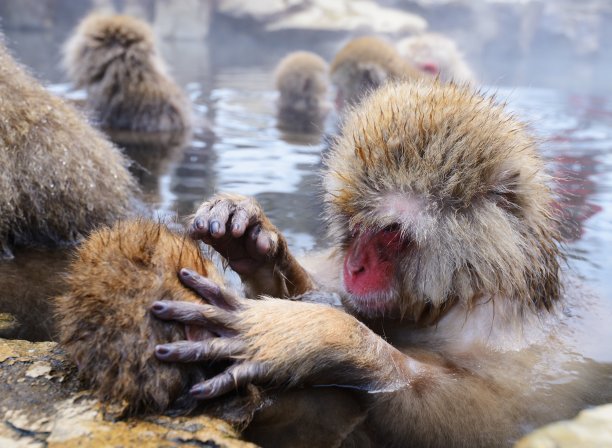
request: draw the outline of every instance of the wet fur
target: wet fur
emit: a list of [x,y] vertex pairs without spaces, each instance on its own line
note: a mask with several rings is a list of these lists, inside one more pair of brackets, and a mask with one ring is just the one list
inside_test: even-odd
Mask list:
[[46,91],[10,54],[1,40],[0,43],[0,179],[0,248],[6,258],[11,256],[11,247],[21,245],[39,245],[54,246],[75,243],[99,225],[110,224],[129,215],[137,188],[127,169],[128,162],[117,149],[86,122],[85,118],[70,105]]
[[289,54],[279,62],[275,72],[275,84],[280,96],[278,102],[278,108],[279,126],[285,129],[305,132],[320,129],[327,110],[326,97],[328,86],[328,70],[327,63],[319,56],[313,53],[305,51],[298,51]]
[[152,302],[162,299],[201,302],[199,298],[180,283],[177,274],[181,267],[189,267],[221,284],[223,279],[209,260],[202,257],[199,247],[185,236],[173,233],[164,225],[153,222],[139,220],[119,223],[113,227],[96,231],[78,250],[67,274],[68,292],[56,299],[56,308],[61,345],[78,366],[81,376],[97,393],[101,400],[112,403],[127,402],[130,413],[189,412],[195,408],[195,402],[188,394],[189,387],[204,377],[205,369],[195,365],[162,363],[153,355],[156,344],[186,339],[184,327],[156,319],[148,312]]
[[64,66],[76,86],[87,90],[87,105],[102,128],[151,132],[158,131],[172,131],[189,128],[191,120],[190,107],[185,95],[168,74],[155,46],[153,32],[148,24],[138,19],[127,16],[115,15],[108,16],[95,13],[84,18],[64,47]]
[[330,67],[330,74],[332,82],[342,93],[348,105],[355,105],[367,93],[388,81],[404,79],[419,79],[424,76],[405,61],[390,43],[378,37],[372,36],[366,36],[350,40],[335,56]]

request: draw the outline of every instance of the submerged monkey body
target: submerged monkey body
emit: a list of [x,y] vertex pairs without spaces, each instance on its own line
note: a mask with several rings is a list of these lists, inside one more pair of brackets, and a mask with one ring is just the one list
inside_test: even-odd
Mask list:
[[74,34],[67,42],[64,49],[64,66],[76,86],[87,90],[87,106],[100,127],[115,130],[125,130],[149,132],[175,131],[189,128],[191,124],[191,115],[187,98],[176,83],[171,79],[156,48],[152,29],[147,23],[133,17],[118,15],[106,15],[94,13],[86,17],[79,25]]

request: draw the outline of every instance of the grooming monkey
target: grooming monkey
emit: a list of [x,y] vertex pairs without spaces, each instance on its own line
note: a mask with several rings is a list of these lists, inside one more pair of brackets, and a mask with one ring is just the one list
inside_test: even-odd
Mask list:
[[[165,225],[145,220],[131,220],[96,231],[78,250],[68,270],[66,293],[56,298],[55,303],[61,345],[77,366],[81,376],[105,404],[127,403],[126,415],[165,413],[185,414],[197,411],[224,418],[241,429],[250,422],[255,411],[274,403],[274,408],[260,416],[261,424],[250,426],[249,435],[252,439],[267,442],[289,437],[292,446],[331,446],[363,419],[363,410],[351,397],[338,391],[299,391],[280,397],[266,397],[254,386],[230,398],[199,404],[189,391],[192,384],[213,376],[226,366],[160,363],[154,355],[155,345],[185,339],[200,340],[217,334],[217,330],[208,331],[199,326],[184,326],[155,319],[149,312],[150,307],[157,299],[174,300],[202,303],[199,295],[207,295],[203,290],[196,294],[181,284],[190,282],[192,272],[216,282],[213,290],[218,291],[224,280],[211,261],[202,254],[197,244],[186,236],[170,231]],[[299,437],[284,429],[296,425],[307,432]],[[229,295],[217,302],[221,307],[234,305]],[[179,266],[190,266],[191,272],[179,271]]]
[[280,94],[278,102],[278,113],[279,127],[287,130],[301,132],[312,132],[321,129],[326,114],[329,108],[326,101],[328,86],[327,78],[328,74],[327,63],[319,56],[311,52],[303,51],[297,51],[289,54],[279,62],[275,72],[275,85]]
[[337,90],[336,105],[340,110],[347,106],[357,104],[364,95],[370,91],[377,88],[388,81],[404,79],[416,80],[424,76],[406,62],[392,45],[383,39],[373,36],[366,36],[351,40],[337,53],[331,64],[330,71],[331,79]]
[[438,76],[442,81],[447,82],[452,81],[456,83],[472,85],[476,84],[475,76],[454,41],[440,34],[434,33],[425,33],[406,38],[398,42],[397,47],[399,52],[404,59],[413,66],[424,72],[434,76]]
[[103,15],[95,13],[84,18],[70,39],[66,42],[64,50],[64,65],[70,77],[77,87],[87,89],[87,105],[94,117],[102,128],[150,132],[159,131],[174,131],[190,127],[191,120],[189,104],[185,95],[167,73],[165,66],[156,49],[152,30],[148,24],[138,19],[120,15]]
[[97,226],[111,223],[130,214],[136,189],[135,184],[126,167],[127,162],[119,151],[98,132],[90,127],[80,113],[63,101],[48,92],[14,60],[2,42],[0,42],[0,182],[2,197],[0,203],[0,258],[12,258],[12,246],[55,246],[75,243]]
[[[302,265],[288,252],[286,242],[252,198],[234,195],[216,196],[199,207],[192,224],[193,236],[212,245],[247,284],[249,295],[269,294],[261,300],[243,299],[215,287],[211,281],[187,269],[182,271],[188,286],[204,293],[210,304],[157,301],[151,311],[161,319],[224,329],[226,335],[196,341],[159,345],[155,356],[167,362],[189,363],[223,358],[234,362],[224,372],[192,387],[192,394],[201,399],[213,399],[248,383],[288,389],[310,385],[332,385],[370,392],[360,396],[369,409],[364,425],[374,446],[505,446],[534,425],[572,416],[585,405],[610,401],[610,368],[594,368],[581,354],[575,338],[589,323],[569,308],[577,305],[561,294],[559,254],[551,194],[534,141],[521,124],[494,101],[461,86],[418,82],[383,85],[349,114],[325,164],[326,214],[334,250]],[[325,291],[338,291],[346,311],[312,302]],[[580,311],[586,313],[589,306],[581,297]]]

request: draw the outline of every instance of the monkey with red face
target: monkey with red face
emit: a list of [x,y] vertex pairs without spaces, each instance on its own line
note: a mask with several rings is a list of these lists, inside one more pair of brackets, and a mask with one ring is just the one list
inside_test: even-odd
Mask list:
[[[325,200],[329,231],[336,244],[329,253],[301,263],[288,252],[286,241],[251,198],[222,194],[201,205],[192,222],[192,236],[212,245],[242,277],[251,298],[239,298],[192,271],[182,270],[183,283],[202,294],[209,304],[157,301],[151,309],[158,318],[225,330],[198,341],[157,345],[156,356],[166,362],[200,362],[220,358],[234,361],[225,371],[192,387],[193,396],[208,400],[250,383],[281,388],[310,385],[334,385],[370,392],[360,397],[369,408],[365,424],[375,446],[506,446],[531,426],[573,415],[585,405],[610,399],[609,370],[592,368],[572,342],[581,322],[565,310],[574,305],[562,295],[557,239],[551,194],[536,146],[524,127],[495,102],[460,86],[435,83],[398,83],[381,87],[350,113],[326,161]],[[295,295],[308,300],[323,296],[322,290],[339,292],[345,310],[302,300],[282,300]]]

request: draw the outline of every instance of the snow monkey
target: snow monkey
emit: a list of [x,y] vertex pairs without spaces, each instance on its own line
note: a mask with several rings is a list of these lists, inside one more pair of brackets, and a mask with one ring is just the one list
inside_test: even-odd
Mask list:
[[380,86],[387,81],[402,79],[417,79],[423,76],[420,72],[408,64],[391,44],[381,38],[373,36],[367,36],[352,39],[337,53],[331,64],[330,73],[332,82],[336,89],[336,105],[339,110],[347,106],[356,104],[367,92]]
[[299,132],[308,132],[321,130],[328,108],[326,97],[328,86],[328,67],[326,62],[319,56],[313,53],[305,51],[297,51],[289,54],[279,62],[275,72],[275,85],[280,94],[278,102],[278,112],[279,128]]
[[453,81],[460,84],[464,83],[472,85],[476,84],[475,76],[454,41],[440,34],[434,33],[426,33],[406,38],[398,42],[397,46],[398,50],[404,59],[413,66],[426,73],[439,77],[443,82]]
[[223,279],[210,260],[202,256],[200,249],[192,240],[170,230],[164,224],[143,220],[129,220],[95,232],[78,248],[67,274],[67,292],[55,299],[60,342],[70,357],[75,361],[84,380],[97,391],[100,398],[106,402],[128,402],[128,413],[188,412],[195,407],[195,402],[188,393],[190,382],[203,378],[207,370],[198,366],[183,366],[163,364],[156,360],[152,353],[156,344],[201,336],[201,327],[198,335],[181,326],[165,323],[151,317],[148,309],[156,299],[202,302],[198,296],[181,285],[177,272],[180,266],[190,266],[193,270],[219,284],[223,284]]
[[168,75],[164,64],[156,49],[152,30],[148,24],[138,19],[121,15],[105,15],[94,13],[84,18],[64,47],[64,65],[69,75],[77,87],[87,89],[87,105],[102,128],[151,132],[180,130],[191,126],[190,107],[186,97],[179,87]]
[[[173,365],[226,358],[231,363],[225,371],[192,387],[191,395],[204,401],[250,384],[287,390],[315,385],[344,386],[366,403],[367,417],[363,422],[374,446],[505,446],[533,425],[571,416],[589,403],[610,401],[610,367],[595,369],[576,345],[578,333],[589,305],[582,298],[575,303],[562,293],[557,235],[548,180],[534,141],[524,126],[493,100],[458,85],[426,81],[391,83],[376,90],[348,115],[327,159],[324,177],[326,214],[333,250],[303,265],[292,256],[283,237],[251,197],[221,194],[204,203],[193,216],[192,235],[212,245],[250,287],[249,295],[264,295],[259,300],[237,297],[185,266],[180,272],[185,284],[202,294],[210,303],[155,301],[150,310],[159,318],[215,330],[217,335],[199,340],[157,345],[156,357]],[[340,295],[344,309],[311,302],[333,290]]]
[[127,167],[127,163],[120,151],[89,125],[81,114],[65,102],[51,94],[21,66],[13,58],[0,39],[0,153],[0,258],[12,258],[12,246],[55,246],[75,243],[97,226],[111,223],[130,214],[136,187]]

